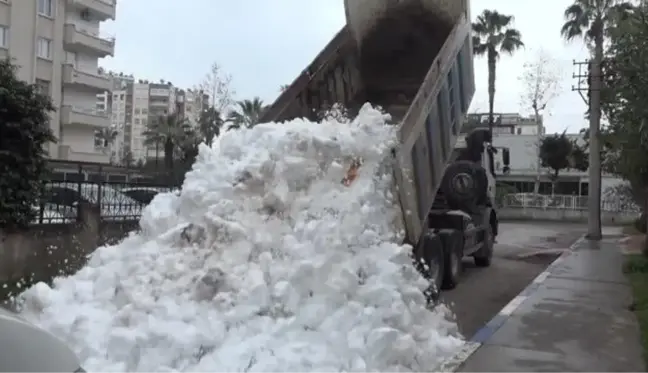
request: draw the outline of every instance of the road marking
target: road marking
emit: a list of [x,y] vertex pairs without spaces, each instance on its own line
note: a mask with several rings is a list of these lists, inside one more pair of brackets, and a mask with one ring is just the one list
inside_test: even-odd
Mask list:
[[527,296],[522,296],[518,295],[505,306],[499,313],[499,314],[509,316],[529,297]]
[[539,284],[543,282],[550,276],[550,272],[546,271],[544,271],[533,280],[534,285],[535,284]]

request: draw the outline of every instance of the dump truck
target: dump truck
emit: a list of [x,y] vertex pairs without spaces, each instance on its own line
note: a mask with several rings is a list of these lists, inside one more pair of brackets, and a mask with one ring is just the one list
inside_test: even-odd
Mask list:
[[383,107],[398,127],[399,146],[393,150],[395,183],[406,232],[406,242],[413,246],[413,257],[418,268],[436,289],[452,289],[459,283],[463,257],[472,256],[477,266],[488,267],[492,262],[494,241],[498,233],[498,219],[494,203],[495,185],[495,168],[493,164],[492,129],[478,128],[462,131],[464,120],[475,90],[469,0],[344,0],[346,23],[342,28],[265,112],[261,120],[265,122],[278,122],[300,117],[318,120],[318,114],[340,104],[353,114],[366,102]]

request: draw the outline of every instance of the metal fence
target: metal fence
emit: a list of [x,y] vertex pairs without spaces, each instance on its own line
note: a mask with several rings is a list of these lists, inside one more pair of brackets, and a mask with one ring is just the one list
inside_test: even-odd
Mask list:
[[137,170],[85,163],[72,164],[68,161],[65,168],[61,167],[52,170],[51,177],[46,183],[44,192],[40,199],[32,205],[37,214],[32,224],[56,224],[71,223],[80,220],[79,206],[82,202],[98,208],[102,221],[132,221],[140,218],[143,210],[157,194],[179,190],[177,184],[157,175],[147,174]]
[[[584,210],[588,209],[588,196],[560,195],[541,195],[530,193],[517,193],[503,196],[500,207],[507,208],[531,208],[554,209],[561,209]],[[641,212],[640,207],[633,203],[620,198],[604,198],[601,202],[601,207],[602,211],[617,212]]]

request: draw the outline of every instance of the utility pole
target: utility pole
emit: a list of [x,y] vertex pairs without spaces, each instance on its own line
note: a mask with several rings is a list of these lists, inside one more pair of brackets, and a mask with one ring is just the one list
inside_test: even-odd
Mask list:
[[590,240],[598,240],[602,239],[601,223],[601,156],[600,133],[600,120],[601,114],[600,103],[600,96],[602,85],[602,72],[601,68],[602,56],[597,56],[596,61],[588,61],[578,62],[574,61],[575,71],[572,76],[576,81],[576,85],[572,86],[572,90],[577,91],[588,106],[589,122],[589,156],[588,179],[588,230],[586,238]]

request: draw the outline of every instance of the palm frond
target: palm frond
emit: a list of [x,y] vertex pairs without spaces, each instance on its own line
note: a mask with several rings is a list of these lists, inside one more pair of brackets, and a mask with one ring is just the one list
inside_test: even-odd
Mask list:
[[502,39],[500,43],[500,50],[504,52],[512,55],[515,51],[524,47],[524,44],[521,39],[521,34],[518,30],[509,28],[504,33]]

